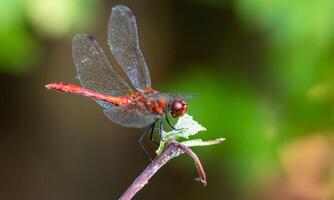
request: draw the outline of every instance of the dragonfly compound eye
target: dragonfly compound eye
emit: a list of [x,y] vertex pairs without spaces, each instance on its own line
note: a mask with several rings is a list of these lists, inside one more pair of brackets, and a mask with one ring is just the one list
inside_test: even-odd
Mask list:
[[179,117],[185,114],[188,108],[187,102],[183,100],[174,100],[172,105],[171,112],[172,117]]

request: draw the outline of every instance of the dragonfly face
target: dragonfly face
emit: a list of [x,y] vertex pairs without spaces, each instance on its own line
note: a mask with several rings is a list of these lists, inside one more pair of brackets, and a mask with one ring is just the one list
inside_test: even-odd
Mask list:
[[188,105],[186,101],[185,100],[177,99],[172,102],[171,109],[171,113],[172,117],[179,117],[183,115],[187,112],[188,108]]

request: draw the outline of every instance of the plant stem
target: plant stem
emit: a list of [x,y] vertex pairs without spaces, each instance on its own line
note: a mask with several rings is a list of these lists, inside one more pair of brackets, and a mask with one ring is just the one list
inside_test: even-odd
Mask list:
[[173,139],[168,142],[161,154],[156,157],[147,167],[134,181],[130,186],[124,193],[120,198],[120,200],[127,200],[132,199],[135,194],[139,191],[147,184],[149,179],[164,165],[170,160],[184,153],[185,153],[192,157],[195,163],[195,165],[199,175],[199,180],[205,187],[206,183],[206,175],[202,165],[196,154],[189,148],[186,146],[177,142],[177,141]]

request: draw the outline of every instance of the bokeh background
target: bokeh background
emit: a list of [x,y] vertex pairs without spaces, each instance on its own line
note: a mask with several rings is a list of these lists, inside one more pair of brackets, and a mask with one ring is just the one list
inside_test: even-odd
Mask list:
[[[126,1],[86,0],[0,0],[0,199],[9,200],[62,199],[66,200],[117,199],[149,162],[137,141],[142,130],[125,128],[114,124],[103,115],[99,106],[87,98],[47,91],[42,87],[47,83],[58,81],[76,83],[74,65],[72,61],[71,42],[73,35],[80,32],[88,32],[95,35],[114,65],[117,65],[109,53],[107,45],[107,24],[112,5],[125,4],[133,10],[137,18],[142,48],[150,69],[154,88],[162,91],[199,93],[199,97],[191,101],[189,113],[209,130],[197,136],[206,139],[225,137],[226,141],[220,145],[194,149],[203,162],[208,178],[208,184],[206,188],[193,180],[197,175],[191,159],[184,155],[170,162],[155,175],[147,186],[137,195],[136,199],[293,199],[321,200],[334,199],[334,22],[334,4],[332,0],[304,1],[272,0],[212,0]],[[152,153],[157,146],[145,141]]]

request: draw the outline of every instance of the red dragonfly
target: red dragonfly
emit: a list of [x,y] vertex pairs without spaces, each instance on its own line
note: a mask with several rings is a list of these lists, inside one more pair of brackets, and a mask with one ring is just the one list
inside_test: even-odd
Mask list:
[[186,99],[191,98],[192,95],[182,95],[165,93],[161,93],[151,88],[151,83],[149,71],[141,50],[139,44],[137,27],[135,17],[131,10],[124,6],[119,5],[113,7],[108,26],[108,42],[110,50],[115,59],[123,71],[127,76],[131,84],[121,77],[111,65],[94,37],[84,33],[74,36],[72,49],[74,62],[76,67],[77,77],[82,87],[72,84],[60,83],[52,83],[45,86],[46,88],[62,92],[72,93],[90,97],[103,107],[104,114],[114,122],[123,126],[140,128],[144,127],[148,127],[152,128],[151,139],[156,122],[160,121],[160,132],[162,129],[162,124],[161,119],[165,119],[172,128],[174,127],[167,118],[170,113],[172,117],[178,117],[186,113],[188,106]]

